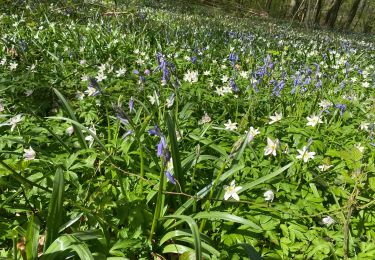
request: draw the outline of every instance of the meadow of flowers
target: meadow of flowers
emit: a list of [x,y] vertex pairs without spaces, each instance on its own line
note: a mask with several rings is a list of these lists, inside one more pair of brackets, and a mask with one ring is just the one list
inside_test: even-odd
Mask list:
[[74,4],[68,1],[58,4],[39,4],[35,1],[21,6],[10,3],[0,8],[0,240],[0,258],[9,259],[323,259],[375,259],[375,148],[374,132],[375,114],[375,39],[364,35],[344,35],[321,31],[305,32],[297,28],[256,19],[240,19],[223,15],[214,17],[161,7],[91,3]]

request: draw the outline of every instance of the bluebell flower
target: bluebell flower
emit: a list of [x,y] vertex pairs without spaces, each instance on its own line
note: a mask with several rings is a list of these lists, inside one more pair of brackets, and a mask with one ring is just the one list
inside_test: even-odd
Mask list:
[[97,90],[90,96],[97,96],[97,95],[102,93],[102,91],[99,85],[99,84],[95,78],[91,77],[89,79],[89,83],[88,88],[94,88]]
[[131,113],[134,109],[134,101],[132,97],[131,98],[129,101],[129,110]]
[[167,170],[166,172],[166,176],[171,183],[175,185],[176,185],[176,182],[172,174]]
[[197,59],[197,58],[198,57],[195,56],[191,57],[191,61],[194,65],[196,63]]
[[161,133],[159,128],[156,124],[153,129],[148,130],[148,133],[151,135],[155,135],[160,136],[161,134]]
[[121,137],[124,139],[128,136],[134,133],[132,132],[134,131],[129,130]]
[[339,109],[340,113],[340,116],[342,116],[346,109],[346,105],[344,104],[337,104],[335,107]]
[[20,47],[23,52],[26,52],[28,48],[28,46],[26,42],[25,42],[22,38],[19,42]]
[[231,79],[230,80],[230,84],[234,92],[238,92],[239,90],[233,78]]

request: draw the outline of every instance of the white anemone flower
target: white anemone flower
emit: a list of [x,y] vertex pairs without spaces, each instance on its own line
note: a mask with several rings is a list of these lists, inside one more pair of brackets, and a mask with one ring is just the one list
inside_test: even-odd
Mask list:
[[274,116],[271,116],[269,117],[271,121],[270,120],[269,124],[272,124],[281,120],[282,118],[282,113],[278,113],[276,111]]
[[319,123],[323,123],[323,121],[322,121],[320,116],[312,115],[311,117],[307,117],[308,123],[305,125],[314,127]]
[[268,201],[272,202],[274,198],[274,192],[271,190],[266,191],[263,195],[264,197],[265,202],[266,201]]
[[295,158],[300,159],[302,159],[305,163],[308,162],[309,159],[314,159],[316,153],[314,152],[308,152],[308,150],[306,146],[305,146],[301,149],[303,150],[298,149],[299,155]]
[[74,127],[72,126],[68,127],[66,130],[66,134],[71,135],[74,133]]
[[[92,146],[94,141],[94,137],[90,134],[89,135],[85,137],[85,140],[89,142],[89,148],[93,147]],[[96,134],[96,130],[94,125],[88,129],[94,134],[95,136]]]
[[370,124],[370,123],[365,122],[361,122],[360,127],[361,130],[368,131]]
[[366,148],[362,146],[361,143],[359,143],[353,146],[358,149],[361,153],[363,153],[365,149]]
[[224,200],[228,200],[231,197],[236,200],[239,201],[240,199],[237,193],[238,191],[242,189],[242,187],[240,186],[235,187],[235,180],[233,180],[230,185],[231,186],[226,186],[225,184],[224,188],[225,192],[224,196]]
[[184,81],[186,81],[190,83],[196,83],[198,80],[198,72],[196,71],[189,71],[191,70],[187,71],[184,75]]
[[24,153],[23,158],[24,156],[25,160],[34,160],[36,156],[36,152],[33,150],[31,146],[30,147],[29,149],[24,149]]
[[324,171],[326,171],[334,165],[323,164],[318,166],[319,170],[323,172]]
[[259,129],[256,129],[251,126],[249,130],[250,131],[245,131],[245,134],[246,132],[248,142],[251,142],[254,138],[256,135],[260,134]]
[[327,226],[329,226],[335,223],[335,221],[332,217],[328,216],[327,216],[322,219],[322,223]]
[[87,96],[93,96],[97,94],[98,93],[96,89],[96,88],[89,86],[88,86],[87,90],[83,93],[87,94]]
[[279,145],[279,140],[277,139],[276,138],[274,142],[271,138],[267,137],[267,147],[266,145],[264,155],[268,155],[273,154],[271,155],[276,156],[276,152]]
[[205,124],[211,122],[211,118],[205,111],[204,114],[201,119],[198,123],[201,124]]
[[11,131],[12,133],[17,124],[23,120],[22,114],[19,114],[11,118],[5,122],[0,124],[0,126],[9,125],[11,126]]
[[231,122],[230,118],[227,123],[223,124],[225,125],[225,129],[228,130],[233,131],[237,129],[237,123],[235,122]]

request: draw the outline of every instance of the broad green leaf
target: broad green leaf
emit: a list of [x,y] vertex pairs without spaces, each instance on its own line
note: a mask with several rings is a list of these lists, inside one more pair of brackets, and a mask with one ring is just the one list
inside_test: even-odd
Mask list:
[[[199,191],[197,194],[198,197],[202,197],[206,196],[209,192],[213,185],[218,185],[231,176],[236,172],[244,168],[244,165],[235,165],[235,166],[224,173],[219,178],[215,184],[215,180],[213,181],[208,185]],[[175,215],[181,214],[187,209],[191,206],[196,199],[195,198],[191,198],[188,200],[181,206],[175,211]],[[167,227],[172,223],[172,219],[171,221],[166,221],[163,226]]]
[[285,166],[277,170],[272,173],[262,177],[250,183],[242,185],[242,189],[237,193],[241,193],[256,186],[260,184],[265,183],[270,180],[284,172],[286,170],[293,165],[293,161]]
[[181,186],[181,189],[184,190],[184,185],[185,181],[184,181],[181,167],[181,163],[180,159],[179,150],[176,134],[175,127],[175,123],[172,118],[171,114],[169,112],[167,113],[166,114],[166,121],[168,130],[168,134],[171,146],[171,152],[172,156],[173,168],[175,175],[176,178],[179,182]]
[[53,184],[53,189],[51,198],[48,209],[49,209],[48,213],[46,229],[47,230],[46,235],[44,250],[46,250],[53,241],[58,237],[58,233],[60,229],[63,211],[63,204],[64,182],[64,174],[62,169],[58,168],[55,174]]
[[199,230],[197,225],[193,219],[191,217],[183,215],[171,215],[163,217],[167,219],[169,218],[172,219],[180,219],[186,222],[189,226],[192,232],[192,234],[194,241],[194,246],[196,254],[196,259],[198,260],[202,259],[201,241],[200,238]]
[[38,252],[39,232],[40,226],[39,221],[37,217],[33,215],[31,215],[29,221],[26,233],[26,255],[27,259],[37,259]]
[[258,231],[258,232],[262,230],[262,228],[258,225],[251,221],[234,215],[226,212],[211,211],[209,212],[200,212],[194,215],[192,219],[207,219],[214,220],[214,219],[227,221],[241,224],[246,225],[254,229],[254,232]]
[[[69,103],[61,93],[55,88],[53,88],[54,91],[60,100],[64,108],[72,121],[78,122],[74,112]],[[78,140],[82,148],[88,148],[88,147],[83,134],[82,129],[77,126],[77,124],[73,124],[74,132],[77,133]]]

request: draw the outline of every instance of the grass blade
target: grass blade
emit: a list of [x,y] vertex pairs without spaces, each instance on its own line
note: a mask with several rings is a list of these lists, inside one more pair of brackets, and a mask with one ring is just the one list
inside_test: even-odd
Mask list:
[[215,219],[228,221],[245,225],[252,227],[255,231],[254,232],[263,230],[262,229],[262,228],[253,222],[249,220],[234,215],[226,212],[210,211],[212,212],[200,212],[195,215],[194,215],[193,219]]
[[110,155],[109,151],[106,149],[104,145],[93,132],[81,124],[77,121],[68,118],[62,117],[47,117],[45,118],[51,119],[62,120],[66,121],[70,123],[74,126],[77,127],[82,133],[82,129],[83,130],[91,135],[94,139],[101,147],[107,155]]
[[44,248],[45,251],[53,241],[57,238],[61,223],[62,219],[63,207],[63,203],[64,181],[64,174],[62,169],[58,168],[55,174],[52,194],[50,202],[49,207],[46,230],[47,230],[46,234],[46,238]]
[[293,161],[285,166],[277,170],[272,173],[262,177],[250,183],[242,185],[242,189],[237,193],[241,193],[258,185],[266,182],[279,175],[289,168],[293,165]]
[[42,260],[66,259],[61,256],[68,251],[75,251],[80,258],[81,259],[93,260],[94,259],[87,245],[72,235],[64,235],[59,237],[48,247],[48,248],[42,256],[41,259]]
[[[218,185],[231,176],[236,172],[244,168],[244,165],[235,165],[235,166],[227,171],[221,175],[219,179],[213,181],[208,185],[199,191],[197,194],[198,197],[203,197],[208,194],[208,193],[214,184]],[[181,206],[175,211],[175,215],[177,215],[181,214],[191,206],[196,199],[197,198],[191,198],[188,200]],[[170,220],[169,220],[164,223],[164,227],[168,227],[174,221]]]
[[183,175],[182,174],[181,163],[179,153],[178,145],[175,128],[175,124],[170,113],[171,112],[167,113],[166,114],[166,121],[168,130],[168,134],[171,146],[171,152],[173,160],[173,167],[175,175],[181,186],[181,189],[184,190],[184,180],[182,179]]
[[[55,88],[52,89],[60,100],[63,106],[70,118],[74,121],[78,122],[74,112],[69,103],[61,93]],[[74,132],[77,133],[78,140],[82,148],[88,148],[85,138],[82,131],[81,130],[76,124],[73,124]]]
[[180,219],[186,222],[189,226],[192,232],[192,235],[194,240],[194,244],[196,256],[196,259],[198,260],[202,259],[202,254],[200,237],[199,230],[197,225],[193,219],[189,216],[181,215],[168,215],[170,216],[166,216],[163,218],[177,219],[175,218]]
[[38,218],[33,215],[31,215],[27,229],[26,234],[26,255],[27,259],[37,259],[38,253],[39,232],[40,228],[39,222]]

